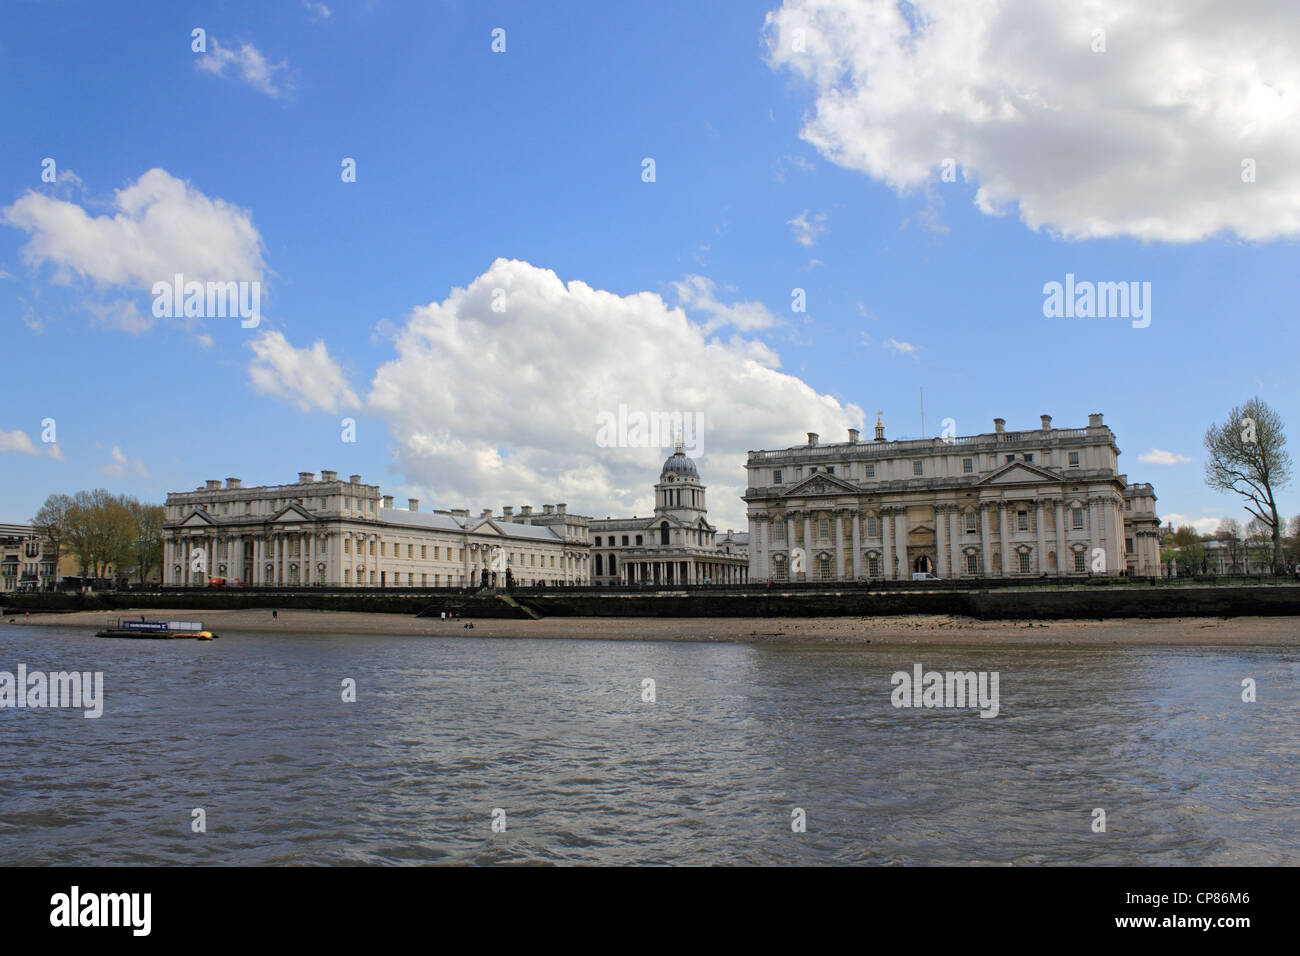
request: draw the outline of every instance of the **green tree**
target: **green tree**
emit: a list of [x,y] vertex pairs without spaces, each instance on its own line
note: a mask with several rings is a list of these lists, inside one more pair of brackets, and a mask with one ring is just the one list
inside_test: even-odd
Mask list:
[[46,500],[32,520],[33,527],[48,543],[52,553],[56,583],[58,579],[60,557],[69,533],[69,513],[73,503],[71,498],[64,494],[51,494]]
[[1283,570],[1282,522],[1275,499],[1276,491],[1287,486],[1292,479],[1292,461],[1286,449],[1287,440],[1281,416],[1260,398],[1253,397],[1241,407],[1233,407],[1225,424],[1210,426],[1203,439],[1209,455],[1205,467],[1207,485],[1217,490],[1234,492],[1246,499],[1246,508],[1267,530],[1272,543],[1272,563],[1277,573]]

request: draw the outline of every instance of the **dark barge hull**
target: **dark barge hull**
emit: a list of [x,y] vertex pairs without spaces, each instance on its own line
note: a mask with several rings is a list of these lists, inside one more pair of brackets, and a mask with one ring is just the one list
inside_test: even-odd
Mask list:
[[115,629],[110,628],[96,632],[96,636],[103,638],[120,638],[150,640],[176,640],[183,639],[206,640],[215,639],[217,635],[213,635],[209,638],[202,637],[199,633],[187,632],[146,631]]

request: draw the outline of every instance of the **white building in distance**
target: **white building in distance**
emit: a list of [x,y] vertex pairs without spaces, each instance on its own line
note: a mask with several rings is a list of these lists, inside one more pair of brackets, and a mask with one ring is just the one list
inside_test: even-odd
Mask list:
[[886,441],[879,419],[873,441],[862,442],[856,429],[849,430],[848,442],[823,444],[810,432],[807,444],[786,449],[751,451],[747,459],[750,575],[753,580],[810,581],[906,580],[919,573],[951,578],[1074,576],[1160,573],[1159,530],[1154,490],[1150,484],[1130,484],[1119,471],[1117,439],[1098,414],[1091,414],[1086,429],[1052,429],[1050,416],[1041,415],[1039,430],[1007,432],[1003,418],[994,419],[994,432],[959,438]]
[[363,483],[359,474],[342,481],[333,470],[320,473],[301,472],[294,484],[244,487],[239,479],[211,480],[192,492],[169,493],[166,503],[164,585],[172,586],[381,587],[505,586],[507,568],[515,586],[589,584],[589,542],[587,517],[568,514],[566,504],[546,505],[538,515],[525,507],[518,518],[492,517],[490,510],[473,519],[467,510],[420,512],[417,499],[410,499],[407,509],[394,509],[392,496],[381,496],[379,486]]

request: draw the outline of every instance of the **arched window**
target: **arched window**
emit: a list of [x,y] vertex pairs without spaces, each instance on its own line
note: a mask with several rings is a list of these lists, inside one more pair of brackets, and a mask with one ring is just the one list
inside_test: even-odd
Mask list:
[[595,574],[598,576],[603,576],[602,563],[602,556],[599,554],[595,554]]
[[666,546],[669,544],[669,525],[665,522],[661,524],[660,531],[660,541],[661,545]]

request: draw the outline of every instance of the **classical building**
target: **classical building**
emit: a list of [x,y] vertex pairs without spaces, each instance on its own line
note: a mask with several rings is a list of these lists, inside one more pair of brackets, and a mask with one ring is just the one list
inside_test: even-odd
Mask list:
[[57,586],[58,580],[52,550],[48,541],[30,524],[0,523],[0,591],[33,590],[52,590]]
[[756,579],[841,581],[907,579],[919,573],[949,578],[1068,576],[1094,574],[1159,574],[1159,526],[1151,484],[1130,484],[1119,470],[1117,441],[1100,414],[1091,414],[1086,429],[1052,428],[1050,415],[1041,416],[1039,429],[1007,432],[1003,418],[994,419],[994,432],[959,438],[887,441],[878,419],[874,441],[860,441],[857,430],[849,429],[848,442],[824,444],[811,432],[805,446],[750,452],[747,460],[750,576]]
[[507,569],[517,586],[588,583],[588,518],[568,514],[566,504],[548,505],[537,516],[527,507],[517,520],[493,517],[490,510],[473,519],[467,510],[420,512],[418,500],[410,498],[407,509],[394,509],[392,496],[382,496],[378,485],[364,484],[359,474],[342,481],[334,471],[302,472],[294,484],[243,487],[240,479],[210,480],[194,491],[169,494],[165,505],[165,585],[202,586],[218,583],[234,586],[327,587],[439,587],[505,583]]
[[654,486],[655,502],[653,517],[592,519],[591,523],[592,583],[604,586],[646,584],[675,585],[712,583],[717,584],[744,583],[748,578],[749,559],[736,549],[729,551],[718,548],[715,528],[707,522],[706,491],[693,460],[686,456],[679,440],[674,453],[664,463],[658,483]]

